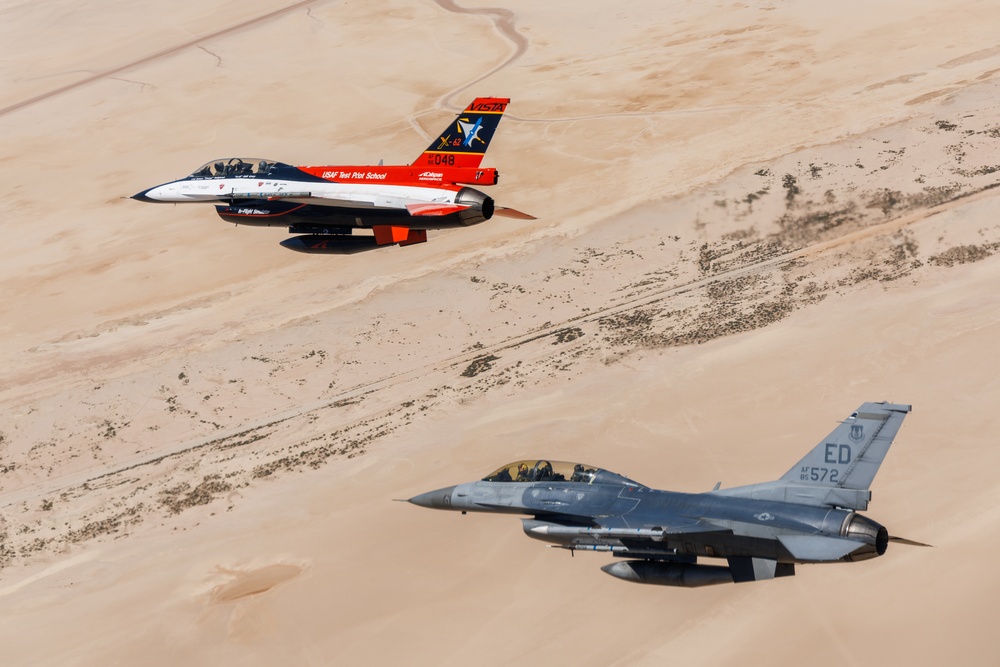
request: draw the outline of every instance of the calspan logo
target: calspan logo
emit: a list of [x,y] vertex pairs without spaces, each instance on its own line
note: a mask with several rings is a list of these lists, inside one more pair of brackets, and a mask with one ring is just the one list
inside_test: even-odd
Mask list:
[[439,172],[426,171],[421,173],[418,177],[419,180],[441,180],[443,177],[443,173]]

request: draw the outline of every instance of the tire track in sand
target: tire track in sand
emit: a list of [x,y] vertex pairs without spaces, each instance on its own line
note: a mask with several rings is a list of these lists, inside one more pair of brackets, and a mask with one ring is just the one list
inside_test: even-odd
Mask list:
[[[601,318],[631,312],[657,302],[793,261],[831,251],[872,237],[888,235],[946,211],[980,200],[1000,195],[996,186],[989,186],[980,190],[960,195],[942,203],[924,208],[830,239],[810,244],[718,273],[668,285],[579,314],[542,328],[518,334],[475,350],[452,354],[410,370],[387,374],[345,389],[334,396],[298,405],[237,426],[151,452],[146,452],[127,459],[70,473],[38,482],[28,487],[0,494],[0,509],[6,509],[21,503],[38,500],[61,491],[198,450],[220,442],[305,416],[369,394],[399,387],[444,374],[469,363],[477,357],[505,351],[553,335],[576,324],[598,322]],[[374,413],[366,412],[347,424],[353,424],[374,418],[386,412],[385,408],[377,408]]]
[[466,107],[463,103],[455,105],[453,98],[514,62],[522,56],[529,46],[529,40],[515,29],[516,13],[505,8],[491,7],[472,9],[460,7],[451,0],[433,0],[439,7],[448,12],[461,15],[479,15],[491,18],[495,30],[513,44],[513,52],[504,60],[474,79],[440,96],[433,107],[410,115],[406,120],[415,131],[427,141],[432,137],[423,129],[417,121],[424,116],[441,109],[452,110],[457,113]]
[[148,55],[138,59],[91,75],[85,78],[0,109],[0,116],[7,114],[78,88],[115,75],[135,67],[149,63],[174,54],[207,41],[248,28],[281,16],[295,10],[317,2],[319,0],[303,0],[288,6],[193,39]]
[[[456,105],[453,98],[516,61],[525,53],[531,41],[517,31],[515,24],[517,16],[515,12],[504,8],[490,7],[471,9],[459,6],[452,0],[434,0],[435,4],[448,12],[464,15],[477,15],[491,17],[496,31],[514,45],[514,50],[508,58],[471,81],[452,90],[440,97],[433,109],[449,109],[457,113],[465,108],[463,102]],[[530,118],[507,113],[505,117],[518,122],[551,124],[613,118],[648,118],[708,113],[736,112],[749,110],[770,109],[769,105],[738,105],[728,106],[645,112],[625,112],[554,118]],[[428,110],[413,114],[406,121],[426,140],[432,139],[416,121],[432,111]]]
[[517,17],[515,12],[505,8],[490,7],[471,9],[458,6],[451,0],[433,0],[437,5],[446,11],[457,14],[472,15],[478,15],[490,17],[497,32],[513,44],[514,50],[508,58],[471,81],[449,92],[439,99],[439,105],[448,106],[451,102],[452,98],[488,77],[505,68],[521,57],[529,46],[529,40],[517,31],[514,25]]

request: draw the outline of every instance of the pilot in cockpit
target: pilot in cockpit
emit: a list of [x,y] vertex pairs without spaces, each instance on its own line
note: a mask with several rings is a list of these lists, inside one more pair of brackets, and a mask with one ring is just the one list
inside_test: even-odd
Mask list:
[[528,466],[523,462],[518,465],[518,473],[515,481],[522,482],[531,481],[530,479]]

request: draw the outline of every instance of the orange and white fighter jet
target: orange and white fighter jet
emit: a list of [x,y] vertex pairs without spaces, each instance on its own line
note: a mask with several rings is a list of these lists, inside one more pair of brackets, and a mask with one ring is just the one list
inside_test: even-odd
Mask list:
[[[131,198],[147,202],[213,202],[221,219],[237,224],[268,227],[287,227],[293,236],[280,245],[299,252],[345,254],[396,244],[403,246],[427,241],[427,230],[467,226],[483,222],[496,215],[525,219],[535,218],[515,210],[496,206],[493,199],[470,185],[487,186],[498,183],[498,170],[480,165],[510,99],[489,97],[475,99],[410,166],[294,166],[271,160],[255,158],[230,158],[210,161],[188,176],[141,191]],[[372,229],[373,235],[354,231]]]

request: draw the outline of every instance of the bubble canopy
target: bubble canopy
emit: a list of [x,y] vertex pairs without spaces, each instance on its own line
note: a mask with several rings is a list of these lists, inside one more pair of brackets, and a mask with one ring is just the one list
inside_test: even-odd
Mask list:
[[257,176],[266,175],[279,162],[258,158],[242,158],[237,157],[217,159],[207,162],[192,173],[190,177],[210,178],[229,177],[246,175]]
[[510,463],[499,468],[481,480],[487,482],[572,482],[588,484],[613,484],[637,486],[644,486],[628,478],[613,472],[584,464],[570,462],[540,459],[531,459]]

